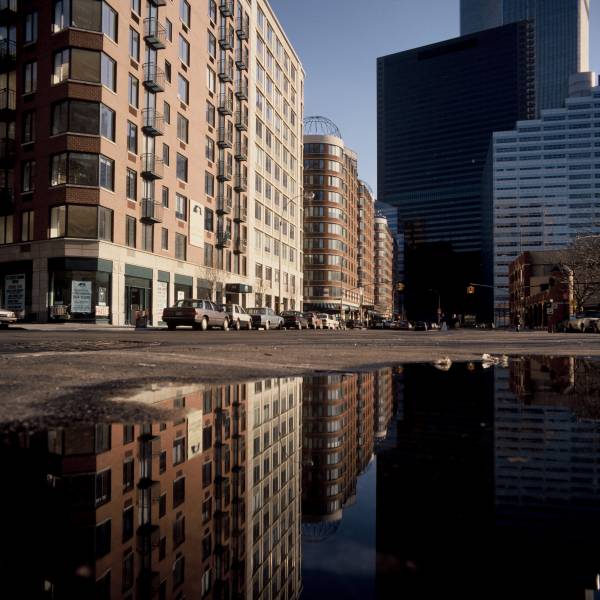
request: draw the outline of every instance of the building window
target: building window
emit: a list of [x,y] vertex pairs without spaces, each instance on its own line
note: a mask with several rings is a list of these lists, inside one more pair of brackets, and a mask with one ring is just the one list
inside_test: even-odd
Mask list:
[[112,242],[113,210],[99,206],[70,205],[52,206],[50,213],[50,223],[49,238],[67,237],[108,240]]
[[109,519],[104,522],[96,525],[95,534],[95,558],[97,559],[104,556],[110,552],[111,544],[111,520]]
[[211,244],[205,243],[204,248],[204,265],[212,268],[214,263],[213,262],[213,247]]
[[211,57],[216,58],[216,48],[217,48],[215,36],[209,31],[207,32],[208,38],[208,52]]
[[205,230],[210,231],[214,231],[214,213],[212,209],[206,208],[205,211],[205,219],[204,226]]
[[142,249],[149,252],[153,252],[153,247],[154,229],[152,224],[142,224]]
[[96,508],[109,502],[111,498],[111,469],[106,469],[95,474],[95,500],[94,505]]
[[209,16],[210,20],[214,23],[216,23],[217,19],[217,8],[216,1],[214,0],[209,0],[208,7],[209,5]]
[[114,190],[114,161],[102,155],[76,152],[70,152],[51,156],[51,187],[66,184],[97,187],[101,186],[111,190]]
[[138,148],[138,129],[136,125],[129,121],[127,121],[127,147],[128,151],[132,153],[137,154]]
[[21,242],[32,241],[34,238],[34,211],[23,211],[21,215]]
[[65,100],[52,105],[52,118],[51,135],[57,135],[68,132],[95,135],[101,135],[113,142],[115,138],[115,112],[105,105],[99,103],[75,100]]
[[38,37],[38,12],[30,12],[25,16],[24,35],[24,40],[25,44],[36,42]]
[[112,91],[116,93],[116,62],[106,54],[102,53],[101,56],[101,83],[106,87]]
[[126,174],[126,195],[129,200],[137,201],[137,173],[131,169],[128,168]]
[[207,101],[206,106],[206,120],[209,125],[213,127],[215,126],[215,107],[211,103]]
[[206,77],[207,86],[209,90],[212,94],[216,92],[216,73],[211,68],[207,66]]
[[114,161],[100,154],[99,159],[99,183],[100,187],[113,191],[114,189]]
[[171,65],[169,61],[165,60],[164,66],[165,74],[165,78],[168,83],[170,83],[172,74]]
[[172,42],[172,33],[173,29],[172,27],[172,23],[169,19],[165,19],[166,39],[170,42]]
[[188,159],[184,156],[177,152],[176,157],[176,170],[177,178],[185,182],[189,181],[188,180]]
[[131,10],[137,14],[139,15],[141,14],[140,5],[140,0],[131,0]]
[[25,64],[23,74],[23,93],[26,94],[35,92],[37,89],[37,62],[33,61]]
[[205,193],[209,196],[214,196],[214,175],[213,175],[207,171],[205,173]]
[[22,164],[22,184],[21,191],[24,193],[32,193],[35,189],[35,179],[36,161],[27,161]]
[[23,114],[22,137],[22,143],[24,144],[34,142],[36,138],[36,115],[35,111],[29,111]]
[[169,208],[169,189],[163,185],[162,190],[162,206],[165,208]]
[[185,0],[180,0],[180,18],[184,25],[185,25],[189,28],[191,25],[191,11],[190,4]]
[[130,55],[134,60],[139,61],[140,51],[140,36],[137,31],[130,27],[129,32],[129,51]]
[[213,139],[208,136],[206,136],[205,149],[205,156],[209,161],[214,162],[215,158],[215,144]]
[[13,243],[13,215],[6,216],[0,216],[0,245],[8,244]]
[[182,75],[178,74],[178,96],[180,100],[186,104],[190,103],[189,102],[189,83]]
[[168,232],[169,234],[168,229],[164,228],[161,228],[161,249],[164,251],[168,251],[168,237],[169,239]]
[[187,118],[182,115],[178,113],[177,118],[177,137],[182,141],[188,144],[188,134],[189,122]]
[[136,245],[136,218],[128,216],[126,218],[126,245],[135,249]]
[[128,101],[131,106],[138,108],[139,104],[139,83],[138,79],[131,74],[129,74],[128,97]]
[[175,233],[175,255],[176,259],[186,261],[187,241],[187,237],[179,233]]
[[190,45],[184,37],[180,33],[179,38],[179,58],[185,65],[190,66]]
[[179,516],[175,521],[173,525],[173,547],[175,548],[182,544],[185,540],[185,516]]
[[162,154],[163,162],[165,166],[169,166],[170,162],[170,149],[168,145],[164,143],[162,148],[163,150]]
[[132,490],[134,486],[134,461],[132,457],[123,463],[123,491],[126,492]]
[[176,194],[176,203],[175,214],[176,218],[180,219],[187,222],[187,198],[177,193]]
[[165,101],[163,104],[163,115],[164,121],[166,124],[170,124],[170,105]]
[[123,510],[122,519],[122,541],[125,542],[133,537],[134,529],[134,506],[129,506]]
[[102,2],[102,32],[115,42],[118,42],[118,16],[116,11],[110,6],[106,2]]
[[132,588],[134,583],[134,556],[133,552],[129,552],[123,559],[122,574],[122,591],[125,592]]
[[106,2],[100,2],[96,0],[78,0],[74,2],[71,0],[55,0],[53,14],[52,32],[55,33],[71,26],[84,30],[102,32],[114,41],[118,42],[118,16],[115,10]]
[[181,504],[185,501],[185,477],[180,477],[173,482],[173,508],[175,508]]

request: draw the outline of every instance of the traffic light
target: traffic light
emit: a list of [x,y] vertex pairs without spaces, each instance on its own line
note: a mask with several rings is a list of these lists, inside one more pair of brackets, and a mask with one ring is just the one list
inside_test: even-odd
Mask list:
[[467,289],[467,294],[471,295],[475,294],[475,287],[473,286],[468,286]]

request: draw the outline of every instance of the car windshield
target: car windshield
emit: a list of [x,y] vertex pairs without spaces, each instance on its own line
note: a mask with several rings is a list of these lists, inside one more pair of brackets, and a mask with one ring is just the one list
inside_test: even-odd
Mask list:
[[266,309],[264,308],[249,308],[248,311],[249,314],[254,315],[261,315],[266,314]]

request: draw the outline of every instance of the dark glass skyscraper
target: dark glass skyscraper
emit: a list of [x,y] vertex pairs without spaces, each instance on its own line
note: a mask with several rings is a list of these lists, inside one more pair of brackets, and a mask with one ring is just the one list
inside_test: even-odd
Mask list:
[[[429,243],[445,250],[420,254],[437,262],[436,256],[453,257],[447,266],[457,275],[450,278],[441,291],[443,312],[464,313],[466,284],[482,278],[482,181],[492,133],[514,127],[516,120],[532,118],[535,113],[534,41],[530,23],[520,22],[420,48],[378,58],[378,200],[397,207],[403,223],[407,245],[413,249]],[[437,287],[435,282],[422,280],[428,264],[415,265],[413,260],[413,275],[416,271],[422,279],[407,289],[407,295],[421,308],[428,304],[415,294],[431,295],[426,288]],[[410,255],[407,255],[407,278],[411,275]]]

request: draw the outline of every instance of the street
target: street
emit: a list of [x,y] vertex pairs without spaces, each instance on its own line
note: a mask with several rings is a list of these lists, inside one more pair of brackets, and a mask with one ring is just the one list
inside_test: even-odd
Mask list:
[[528,354],[540,354],[600,357],[600,336],[591,334],[549,334],[545,332],[514,332],[479,330],[466,330],[419,332],[352,330],[336,332],[324,331],[217,331],[199,332],[184,328],[173,332],[156,329],[141,330],[91,327],[25,325],[0,332],[1,387],[0,420],[25,420],[52,415],[64,418],[65,411],[99,411],[103,401],[128,398],[139,392],[159,387],[204,382],[242,381],[260,377],[298,375],[324,371],[344,371],[366,369],[409,362],[430,362],[447,356],[453,361],[480,361],[483,354],[518,356]]

